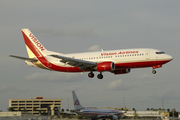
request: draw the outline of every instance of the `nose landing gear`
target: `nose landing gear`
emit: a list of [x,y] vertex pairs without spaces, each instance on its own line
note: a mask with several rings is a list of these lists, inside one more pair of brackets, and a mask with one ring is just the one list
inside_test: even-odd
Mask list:
[[156,74],[156,70],[153,69],[152,73],[155,74]]

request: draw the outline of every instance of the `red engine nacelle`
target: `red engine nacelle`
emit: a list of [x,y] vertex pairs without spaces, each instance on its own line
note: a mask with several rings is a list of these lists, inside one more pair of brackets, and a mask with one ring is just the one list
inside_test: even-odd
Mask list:
[[115,65],[114,62],[112,62],[108,61],[110,62],[105,62],[97,63],[97,71],[101,72],[102,71],[111,71],[115,69]]
[[123,74],[130,73],[130,69],[123,69],[121,70],[116,70],[112,72],[116,75],[117,74]]

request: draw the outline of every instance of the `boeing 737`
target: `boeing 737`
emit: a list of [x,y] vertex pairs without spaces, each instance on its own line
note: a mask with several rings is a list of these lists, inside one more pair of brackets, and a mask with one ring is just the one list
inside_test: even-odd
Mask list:
[[112,120],[120,119],[124,116],[123,112],[119,111],[120,110],[106,109],[88,109],[82,106],[79,101],[74,91],[72,91],[73,99],[74,108],[75,112],[79,115],[86,116],[84,117],[91,118],[93,120],[97,119],[101,119],[101,118],[103,119],[108,118]]
[[103,77],[102,72],[110,72],[115,74],[116,75],[129,73],[131,69],[135,68],[139,68],[152,67],[153,71],[151,72],[154,74],[157,72],[153,69],[162,67],[162,65],[174,59],[170,56],[159,50],[146,48],[130,49],[124,49],[105,51],[92,52],[78,53],[67,54],[59,53],[47,50],[30,31],[29,29],[23,29],[21,30],[23,35],[26,47],[29,58],[12,55],[8,56],[13,57],[24,60],[26,64],[32,66],[44,69],[63,72],[89,72],[88,76],[92,78],[94,77],[94,73],[92,72],[97,71],[101,73],[96,76],[100,79],[104,78]]

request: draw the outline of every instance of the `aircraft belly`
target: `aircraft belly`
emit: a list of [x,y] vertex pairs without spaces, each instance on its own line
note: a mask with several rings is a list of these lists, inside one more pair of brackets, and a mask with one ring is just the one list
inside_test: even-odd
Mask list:
[[115,69],[118,70],[128,68],[137,68],[150,67],[161,64],[161,65],[166,63],[170,61],[164,60],[152,60],[150,61],[140,61],[130,62],[126,62],[122,63],[124,62],[116,63],[115,64]]

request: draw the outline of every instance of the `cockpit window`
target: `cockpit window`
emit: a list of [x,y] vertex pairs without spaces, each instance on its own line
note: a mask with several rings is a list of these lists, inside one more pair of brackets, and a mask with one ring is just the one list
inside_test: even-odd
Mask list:
[[165,54],[165,52],[156,52],[156,54]]

